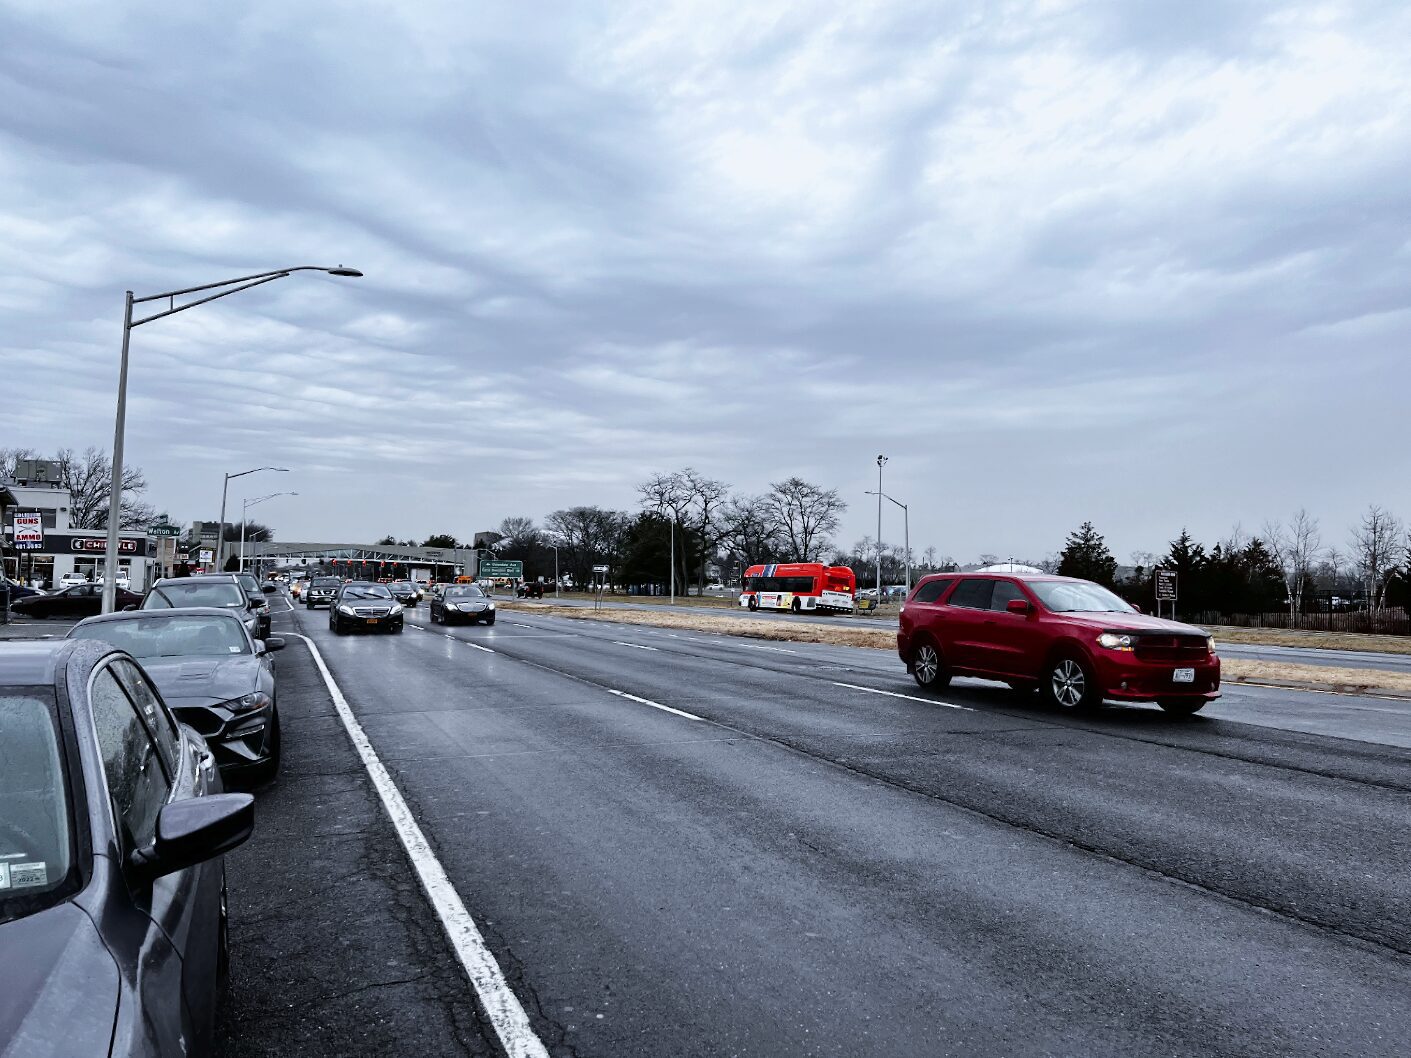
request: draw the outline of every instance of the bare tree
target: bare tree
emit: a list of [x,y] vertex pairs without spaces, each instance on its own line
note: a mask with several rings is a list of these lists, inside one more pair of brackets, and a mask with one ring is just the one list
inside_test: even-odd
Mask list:
[[1404,537],[1405,529],[1400,519],[1376,504],[1371,504],[1357,525],[1353,527],[1350,548],[1352,564],[1365,590],[1369,606],[1376,611],[1385,607],[1386,593],[1391,577],[1406,556]]
[[620,566],[623,538],[629,518],[624,513],[591,506],[581,506],[552,512],[544,521],[551,538],[558,543],[564,555],[565,565],[579,587],[592,582],[592,564],[605,564],[614,567]]
[[830,535],[837,531],[841,516],[847,506],[834,489],[825,489],[792,476],[785,481],[772,484],[765,498],[767,510],[778,527],[787,550],[789,562],[817,562],[831,547]]
[[[684,584],[689,580],[686,571],[695,566],[698,578],[698,592],[703,594],[708,560],[718,547],[726,531],[722,516],[729,494],[729,484],[706,477],[690,466],[669,474],[657,474],[638,487],[643,507],[663,515],[669,514],[677,525],[684,530],[678,558]],[[698,547],[699,554],[689,557],[686,552],[689,547]],[[690,561],[692,557],[699,559],[695,564]]]
[[[80,454],[70,449],[61,450],[56,456],[61,468],[61,481],[70,494],[70,525],[77,529],[100,530],[107,528],[111,493],[112,464],[106,452],[91,445]],[[142,528],[154,521],[156,513],[153,507],[138,498],[148,485],[140,468],[124,467],[122,482],[123,497],[120,510],[120,529],[127,530]]]
[[1281,570],[1288,595],[1290,614],[1296,621],[1302,612],[1302,599],[1314,564],[1321,548],[1321,536],[1318,520],[1300,507],[1286,526],[1276,521],[1266,522],[1264,528],[1265,542],[1272,557]]
[[0,447],[0,480],[12,480],[15,476],[17,461],[40,458],[35,450],[24,447]]
[[733,496],[721,510],[721,545],[738,557],[744,569],[752,564],[769,563],[777,560],[781,544],[779,530],[770,513],[765,496]]

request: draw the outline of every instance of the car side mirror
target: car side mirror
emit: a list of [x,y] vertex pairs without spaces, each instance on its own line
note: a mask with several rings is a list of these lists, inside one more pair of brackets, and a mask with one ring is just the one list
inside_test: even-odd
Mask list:
[[1006,604],[1006,611],[1010,613],[1018,614],[1022,615],[1030,612],[1032,608],[1031,603],[1026,599],[1009,599]]
[[149,881],[212,859],[235,848],[248,839],[254,824],[254,798],[251,794],[234,793],[193,797],[175,801],[163,807],[158,814],[155,839],[151,845],[133,852],[129,859],[130,866]]
[[124,612],[135,611],[139,608],[136,604],[128,604],[122,608]]
[[1133,609],[1136,613],[1141,614],[1145,612],[1140,605],[1135,604],[1131,604]]
[[263,604],[263,600],[259,599],[247,599],[247,608],[252,609],[258,608],[259,606]]
[[278,651],[284,649],[286,645],[286,641],[283,637],[271,636],[263,640],[263,648],[262,653],[268,653]]
[[275,584],[266,582],[268,583],[263,584],[261,588],[262,592],[266,594],[271,594],[276,592],[277,588]]

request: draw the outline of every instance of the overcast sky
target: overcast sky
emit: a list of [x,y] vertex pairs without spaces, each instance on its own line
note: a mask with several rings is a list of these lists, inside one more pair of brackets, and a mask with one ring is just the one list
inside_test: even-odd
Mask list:
[[[146,468],[152,501],[181,521],[216,517],[222,473],[275,462],[296,472],[241,479],[231,498],[297,489],[257,509],[284,539],[366,540],[474,530],[580,503],[634,508],[637,481],[687,464],[750,492],[794,474],[837,488],[850,504],[839,543],[875,532],[876,454],[887,453],[886,491],[911,505],[911,544],[967,560],[980,553],[1040,557],[1091,518],[1120,557],[1164,545],[1185,524],[1206,541],[1307,505],[1336,544],[1371,500],[1411,515],[1411,4],[1161,0],[868,3],[682,3],[254,2],[231,5],[0,0],[0,446],[110,446],[124,289],[150,293],[293,264],[354,265],[364,280],[295,276],[134,331],[127,438],[129,461]],[[884,537],[900,541],[900,512],[890,509]]]

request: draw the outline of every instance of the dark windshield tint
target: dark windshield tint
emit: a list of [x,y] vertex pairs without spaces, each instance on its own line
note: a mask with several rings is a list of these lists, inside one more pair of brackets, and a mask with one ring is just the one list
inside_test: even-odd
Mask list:
[[1114,593],[1094,583],[1082,581],[1030,581],[1030,587],[1049,610],[1057,612],[1133,612],[1133,608]]
[[196,656],[223,657],[251,653],[241,622],[234,618],[191,615],[173,615],[116,621],[81,623],[71,630],[68,637],[102,640],[120,648],[137,658]]
[[963,580],[947,600],[949,605],[977,609],[988,609],[993,591],[994,582],[987,579],[974,578]]
[[144,599],[141,608],[145,610],[199,606],[232,607],[245,607],[246,599],[244,591],[234,581],[192,581],[164,582],[154,586]]
[[42,909],[59,898],[69,879],[73,856],[70,807],[52,692],[45,690],[0,692],[0,922]]
[[912,600],[918,603],[931,603],[937,601],[952,581],[948,579],[940,579],[929,581],[919,587]]

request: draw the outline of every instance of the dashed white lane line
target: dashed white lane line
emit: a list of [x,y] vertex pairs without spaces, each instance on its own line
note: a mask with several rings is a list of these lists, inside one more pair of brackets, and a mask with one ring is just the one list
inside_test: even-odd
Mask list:
[[836,681],[832,681],[835,686],[908,700],[964,711],[976,711],[970,707],[942,701],[932,698],[925,698]]
[[794,655],[798,655],[800,652],[793,650],[768,646],[748,644],[741,644],[747,649],[776,652]]
[[[493,653],[497,653],[491,648],[482,646],[476,643],[462,640],[465,645],[484,652]],[[452,636],[448,636],[448,638],[456,638]]]
[[615,644],[635,649],[653,651],[658,651],[659,648],[647,645],[638,644],[622,641],[610,641]]
[[307,644],[352,743],[365,766],[403,846],[459,960],[509,1058],[548,1058],[548,1051],[533,1030],[526,1013],[501,970],[396,785],[374,750],[313,641],[308,636],[298,635]]
[[695,721],[704,722],[703,718],[685,711],[630,694],[626,692],[609,688],[608,690],[611,694]]

